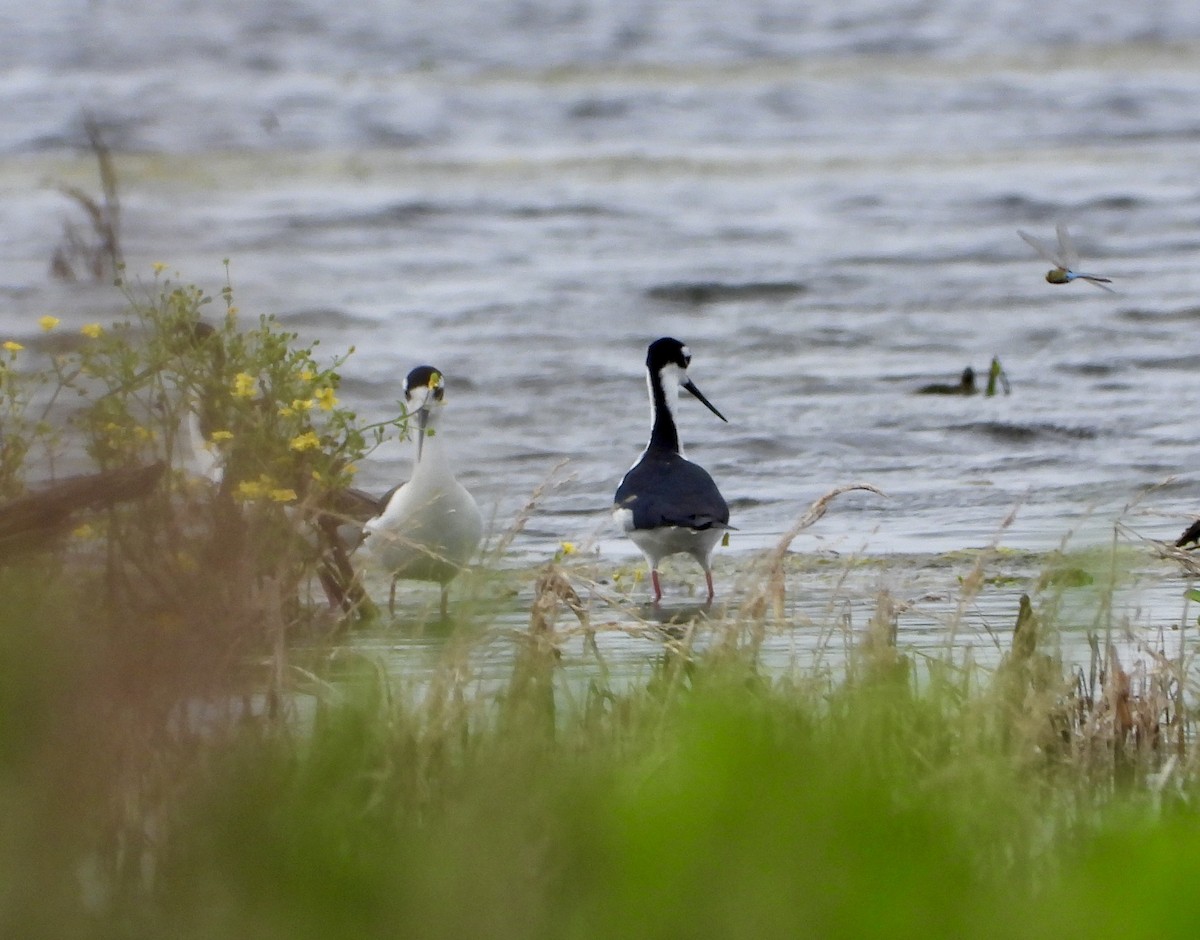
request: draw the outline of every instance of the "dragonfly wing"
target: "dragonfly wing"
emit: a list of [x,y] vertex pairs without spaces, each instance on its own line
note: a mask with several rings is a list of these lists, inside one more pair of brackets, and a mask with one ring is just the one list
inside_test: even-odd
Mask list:
[[1018,230],[1018,235],[1038,253],[1043,259],[1060,268],[1067,268],[1064,262],[1052,248],[1044,242],[1022,230]]
[[1061,261],[1060,266],[1073,271],[1078,265],[1079,259],[1068,230],[1065,224],[1060,223],[1055,227],[1058,241],[1059,254]]

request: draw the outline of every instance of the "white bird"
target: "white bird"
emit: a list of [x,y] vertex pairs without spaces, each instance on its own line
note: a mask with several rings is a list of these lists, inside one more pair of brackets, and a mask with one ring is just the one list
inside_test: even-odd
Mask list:
[[684,458],[674,418],[681,386],[724,421],[724,416],[706,399],[688,377],[686,370],[691,360],[689,348],[675,338],[659,338],[648,347],[646,366],[652,416],[650,441],[636,464],[627,472],[615,494],[613,514],[618,524],[643,553],[650,568],[655,605],[662,599],[658,568],[660,560],[670,555],[684,552],[694,558],[704,570],[707,588],[707,603],[711,604],[714,594],[710,559],[715,548],[729,529],[729,509],[708,471]]
[[188,406],[184,412],[174,438],[173,463],[189,477],[209,483],[218,488],[223,482],[227,453],[205,432],[203,420],[195,407]]
[[393,597],[396,579],[433,581],[441,584],[441,616],[446,619],[449,583],[466,565],[482,538],[483,518],[474,498],[455,478],[440,437],[436,434],[439,414],[444,405],[444,378],[440,371],[427,365],[414,368],[403,383],[409,418],[416,435],[416,450],[411,479],[393,492],[382,512],[364,525],[364,547],[371,557],[393,575]]

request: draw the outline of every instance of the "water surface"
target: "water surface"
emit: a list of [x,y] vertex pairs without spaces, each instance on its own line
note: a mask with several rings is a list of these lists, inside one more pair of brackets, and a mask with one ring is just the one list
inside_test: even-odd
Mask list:
[[[1088,3],[866,2],[806,7],[784,2],[532,3],[157,3],[61,1],[4,15],[0,43],[0,332],[18,341],[36,339],[38,317],[51,312],[68,328],[121,313],[121,297],[103,286],[51,282],[47,262],[74,207],[47,181],[95,186],[93,162],[80,150],[82,111],[94,113],[120,157],[126,259],[134,275],[161,261],[185,280],[219,289],[228,257],[240,308],[272,313],[331,352],[354,346],[342,395],[371,420],[396,412],[400,375],[426,361],[448,374],[447,441],[497,533],[560,462],[569,461],[512,551],[514,564],[545,557],[564,539],[595,548],[615,566],[635,558],[607,516],[612,493],[649,431],[641,362],[649,340],[675,334],[693,349],[692,377],[731,422],[684,403],[681,434],[691,456],[711,470],[733,508],[732,557],[770,545],[814,498],[838,484],[866,480],[888,495],[849,494],[794,544],[799,552],[938,553],[993,543],[1029,551],[1107,542],[1119,516],[1145,536],[1172,536],[1200,506],[1195,440],[1198,292],[1200,8],[1183,0],[1143,8]],[[1078,284],[1052,287],[1016,228],[1049,237],[1057,220],[1069,223],[1089,268],[1114,277],[1117,297]],[[1013,383],[1009,397],[924,397],[913,389],[986,366],[995,354]],[[406,477],[408,449],[396,443],[361,468],[362,483],[381,490]],[[1160,617],[1177,618],[1177,583]]]

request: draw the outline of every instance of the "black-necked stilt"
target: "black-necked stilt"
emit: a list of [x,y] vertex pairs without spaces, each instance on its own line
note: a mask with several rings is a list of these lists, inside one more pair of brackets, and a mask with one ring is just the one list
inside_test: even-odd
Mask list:
[[1191,523],[1188,527],[1175,542],[1175,546],[1181,548],[1192,546],[1200,546],[1200,519]]
[[427,365],[414,368],[406,377],[404,388],[409,417],[415,423],[416,452],[411,479],[393,492],[382,512],[364,525],[365,550],[383,567],[396,579],[425,580],[441,583],[441,614],[445,620],[449,582],[463,569],[482,538],[482,516],[474,498],[455,478],[439,437],[435,434],[439,411],[444,407],[444,380],[441,371]]
[[679,553],[689,554],[703,567],[706,579],[708,604],[714,596],[710,559],[713,551],[728,530],[729,508],[708,472],[684,457],[674,417],[680,385],[720,418],[726,420],[689,379],[686,371],[691,359],[687,345],[667,336],[649,344],[646,361],[652,416],[650,441],[638,461],[626,474],[616,492],[613,513],[616,521],[644,554],[651,570],[655,604],[661,600],[662,594],[657,567],[662,558]]

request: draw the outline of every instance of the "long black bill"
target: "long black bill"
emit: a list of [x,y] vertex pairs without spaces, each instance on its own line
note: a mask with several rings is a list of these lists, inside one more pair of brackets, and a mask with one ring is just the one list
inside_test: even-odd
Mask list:
[[727,420],[716,407],[711,404],[692,381],[689,379],[682,382],[682,387],[694,396],[720,419],[727,422]]
[[416,461],[418,462],[421,460],[429,415],[429,404],[427,399],[418,409],[415,414],[417,421],[417,435],[416,444],[417,448]]

